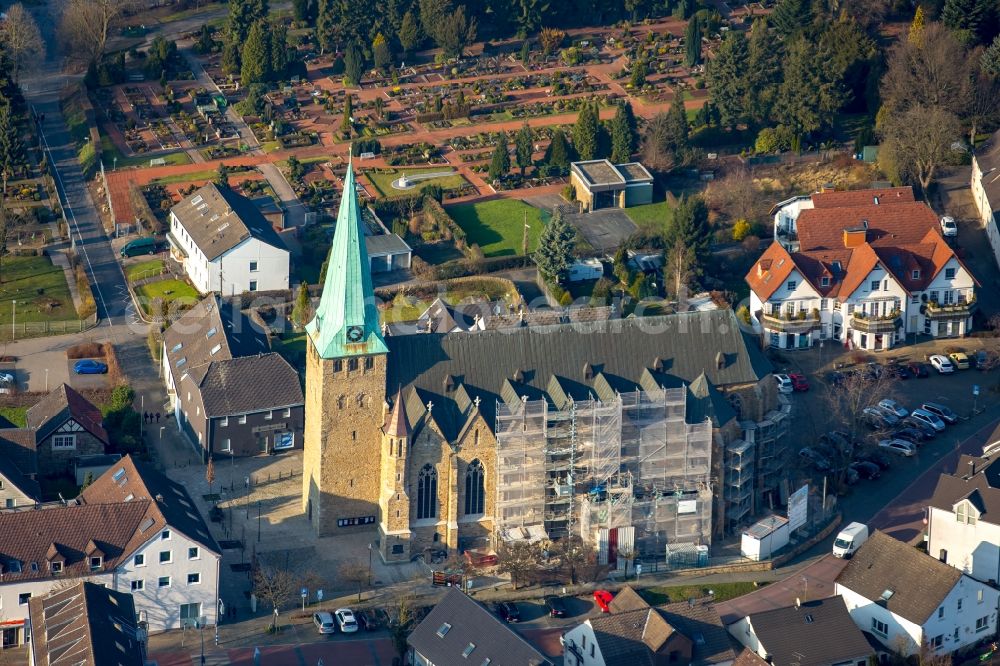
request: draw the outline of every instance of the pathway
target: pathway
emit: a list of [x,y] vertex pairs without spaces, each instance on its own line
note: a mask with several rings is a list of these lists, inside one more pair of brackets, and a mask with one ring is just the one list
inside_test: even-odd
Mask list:
[[[178,51],[190,66],[197,82],[208,90],[222,94],[222,92],[211,77],[204,70],[199,59],[192,49],[192,42],[189,40],[178,46]],[[240,134],[241,141],[256,152],[260,150],[260,145],[251,130],[231,105],[226,107],[226,116]]]
[[292,228],[300,227],[305,225],[306,215],[307,210],[304,204],[300,201],[292,187],[278,167],[268,161],[258,165],[258,169],[267,180],[278,197],[286,211],[286,219],[285,226]]

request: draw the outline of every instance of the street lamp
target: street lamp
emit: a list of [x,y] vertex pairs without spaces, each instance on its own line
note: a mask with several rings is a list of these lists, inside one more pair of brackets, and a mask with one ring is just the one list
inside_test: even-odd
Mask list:
[[372,560],[372,545],[370,542],[368,545],[369,558],[368,569],[368,586],[370,590],[371,584]]
[[45,388],[46,394],[48,391],[48,379],[49,369],[45,367]]
[[205,623],[205,617],[201,616],[196,622],[199,630],[199,634],[201,639],[201,657],[200,662],[203,666],[206,662],[204,648],[204,635],[203,631]]
[[261,501],[259,500],[257,501],[258,509],[258,535],[257,540],[259,544],[261,537]]
[[12,299],[12,340],[16,338],[16,305],[17,301]]

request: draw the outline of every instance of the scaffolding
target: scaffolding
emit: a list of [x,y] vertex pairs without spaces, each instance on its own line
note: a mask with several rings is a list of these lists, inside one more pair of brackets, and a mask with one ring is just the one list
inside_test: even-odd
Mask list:
[[711,470],[712,422],[686,423],[688,391],[682,388],[616,393],[611,400],[567,400],[558,409],[545,398],[531,400],[526,396],[505,395],[497,407],[498,475],[497,524],[501,534],[524,534],[516,528],[543,528],[550,539],[575,534],[597,547],[603,559],[614,558],[607,544],[628,544],[638,555],[659,556],[667,546],[680,549],[710,544],[712,512]]
[[723,469],[723,493],[725,505],[725,517],[728,530],[733,531],[753,514],[753,500],[755,449],[753,442],[741,439],[730,443],[725,449],[725,461]]
[[783,503],[788,499],[782,496],[785,491],[783,482],[788,461],[787,437],[791,408],[786,399],[780,408],[767,413],[762,421],[758,422],[747,421],[742,423],[743,439],[753,445],[755,453],[754,457],[756,508],[773,507]]

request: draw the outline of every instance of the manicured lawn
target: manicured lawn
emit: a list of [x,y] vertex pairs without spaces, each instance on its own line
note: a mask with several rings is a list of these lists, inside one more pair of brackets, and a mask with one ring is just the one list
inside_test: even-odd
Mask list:
[[290,328],[281,336],[274,336],[271,340],[271,346],[272,350],[280,354],[293,366],[303,370],[306,350],[307,334],[304,330],[300,331],[295,331]]
[[11,322],[13,301],[16,300],[15,318],[17,322],[28,322],[78,319],[77,315],[62,268],[53,265],[46,256],[11,256],[3,258],[0,268],[0,321]]
[[439,185],[444,189],[453,189],[461,187],[467,183],[466,179],[458,173],[448,176],[417,181],[413,190],[398,190],[392,187],[392,182],[404,175],[413,176],[421,174],[449,172],[451,168],[446,165],[440,167],[419,169],[398,169],[391,173],[376,173],[372,171],[364,173],[383,197],[390,197],[403,196],[416,192],[425,185],[435,184]]
[[191,181],[206,180],[213,180],[218,172],[214,170],[199,171],[152,179],[151,183],[164,185],[178,183],[186,183]]
[[101,140],[103,158],[105,163],[105,169],[110,170],[116,168],[120,169],[134,167],[146,168],[150,166],[150,159],[164,159],[167,166],[184,165],[192,163],[190,158],[185,151],[179,151],[151,156],[147,155],[139,155],[127,157],[122,154],[112,140],[107,135],[102,135]]
[[665,200],[660,202],[639,206],[624,209],[626,214],[640,229],[663,230],[670,221],[672,213],[672,205]]
[[10,406],[6,407],[0,407],[0,417],[6,420],[15,427],[22,428],[26,427],[26,417],[27,407],[17,407]]
[[149,304],[153,299],[162,298],[168,303],[180,299],[184,299],[189,303],[193,303],[199,299],[199,294],[192,286],[185,282],[175,279],[167,279],[146,284],[141,286],[136,290],[139,296],[142,307],[149,313]]
[[720,602],[732,599],[749,593],[757,589],[753,582],[734,582],[730,583],[719,583],[703,586],[690,585],[686,586],[667,586],[653,587],[640,591],[640,595],[649,603],[655,605],[671,602],[685,601],[691,598],[700,598],[708,596],[709,590],[713,591],[715,601]]
[[154,259],[130,264],[124,267],[126,278],[130,281],[134,281],[151,277],[162,272],[164,267],[164,263],[162,259]]
[[499,199],[478,203],[453,205],[446,209],[460,227],[466,232],[469,245],[478,244],[486,257],[522,255],[525,219],[529,227],[529,252],[533,252],[536,247],[544,225],[548,222],[549,214],[515,199]]

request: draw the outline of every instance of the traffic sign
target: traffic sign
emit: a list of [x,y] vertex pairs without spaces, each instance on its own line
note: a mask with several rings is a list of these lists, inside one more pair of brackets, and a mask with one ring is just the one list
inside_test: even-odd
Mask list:
[[308,590],[306,587],[302,587],[300,593],[300,594],[302,598],[306,598],[308,595]]
[[974,396],[979,396],[980,394],[980,389],[979,385],[973,385],[973,389],[972,391]]

